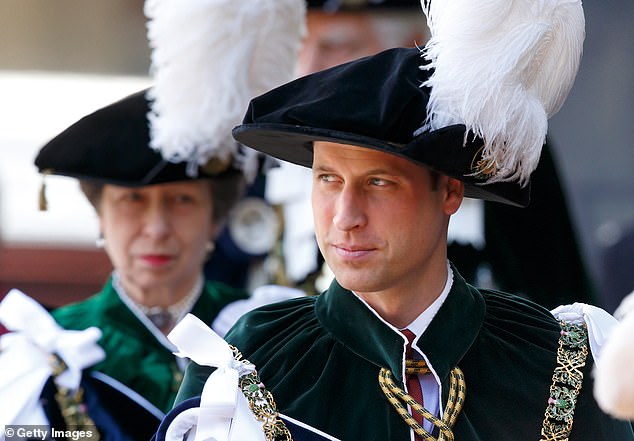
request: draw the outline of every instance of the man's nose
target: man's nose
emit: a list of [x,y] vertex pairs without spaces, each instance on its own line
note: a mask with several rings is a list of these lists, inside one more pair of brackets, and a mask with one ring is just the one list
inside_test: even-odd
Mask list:
[[348,231],[365,225],[367,221],[366,214],[364,208],[363,197],[355,188],[346,186],[339,194],[335,206],[335,214],[333,218],[333,223],[336,228],[342,231]]

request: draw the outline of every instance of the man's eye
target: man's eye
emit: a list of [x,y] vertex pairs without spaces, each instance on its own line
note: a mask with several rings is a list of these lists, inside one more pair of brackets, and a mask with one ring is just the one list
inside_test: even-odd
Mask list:
[[140,193],[136,192],[128,192],[123,195],[123,199],[127,201],[134,202],[140,201],[142,200],[142,196]]
[[184,203],[182,204],[190,203],[194,201],[194,199],[191,195],[185,194],[180,194],[175,197],[175,201],[179,203]]
[[370,178],[369,180],[369,184],[375,186],[384,186],[388,184],[388,181],[384,180],[386,179],[378,178]]
[[318,176],[318,179],[323,182],[334,182],[336,179],[337,178],[333,175],[327,174],[322,174]]

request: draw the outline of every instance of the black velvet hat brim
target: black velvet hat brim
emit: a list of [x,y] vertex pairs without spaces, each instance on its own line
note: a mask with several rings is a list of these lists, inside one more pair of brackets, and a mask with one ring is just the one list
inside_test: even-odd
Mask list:
[[252,123],[238,126],[233,130],[233,136],[239,142],[279,159],[309,168],[313,166],[313,141],[327,141],[364,147],[396,155],[464,182],[466,197],[498,202],[520,207],[527,207],[530,197],[530,186],[523,187],[513,182],[499,182],[491,184],[483,184],[481,180],[471,175],[465,175],[464,170],[473,169],[473,159],[479,155],[480,143],[464,143],[464,125],[449,126],[439,130],[416,137],[413,141],[407,144],[394,144],[352,133],[306,126],[271,123]]
[[147,90],[142,90],[96,111],[80,119],[49,141],[39,152],[35,160],[35,164],[41,173],[65,176],[96,182],[125,186],[143,186],[208,177],[200,167],[195,177],[189,176],[186,162],[175,163],[165,160],[160,153],[150,148],[150,131],[147,115],[150,110],[149,102],[146,96]]
[[299,78],[252,99],[242,124],[234,129],[233,134],[237,141],[247,146],[280,159],[308,167],[312,166],[312,146],[314,141],[328,141],[370,148],[402,157],[465,182],[465,196],[525,207],[529,199],[529,189],[514,182],[498,182],[486,184],[481,161],[482,140],[466,132],[465,126],[460,124],[449,125],[433,131],[420,128],[425,124],[430,91],[425,83],[432,71],[422,67],[425,62],[418,48],[395,48]]

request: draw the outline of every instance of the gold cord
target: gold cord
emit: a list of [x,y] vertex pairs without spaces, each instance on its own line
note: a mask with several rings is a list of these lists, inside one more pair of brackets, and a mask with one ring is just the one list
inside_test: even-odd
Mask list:
[[[442,419],[438,419],[402,389],[395,384],[393,375],[390,370],[382,368],[379,373],[379,384],[386,397],[406,423],[413,429],[416,434],[429,441],[453,441],[454,437],[452,429],[462,408],[466,394],[466,385],[462,371],[457,366],[450,372],[450,389],[448,399]],[[423,428],[408,411],[404,403],[408,405],[427,420],[439,428],[440,434],[437,439]],[[406,374],[413,374],[422,375],[431,373],[424,360],[406,360]]]

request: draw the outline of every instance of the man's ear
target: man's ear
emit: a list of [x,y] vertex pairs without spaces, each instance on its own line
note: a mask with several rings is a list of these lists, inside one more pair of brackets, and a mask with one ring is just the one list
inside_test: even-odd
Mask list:
[[464,197],[464,183],[457,179],[449,177],[445,177],[446,181],[445,214],[449,215],[453,215],[457,211],[461,204]]

